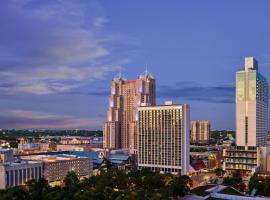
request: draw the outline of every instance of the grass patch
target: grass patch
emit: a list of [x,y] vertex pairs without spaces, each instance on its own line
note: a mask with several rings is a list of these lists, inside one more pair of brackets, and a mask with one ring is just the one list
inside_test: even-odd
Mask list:
[[219,192],[219,193],[223,194],[234,195],[241,196],[245,196],[243,194],[236,190],[230,187],[228,187],[226,188]]
[[199,196],[205,196],[209,194],[210,193],[204,190],[207,190],[215,186],[213,185],[204,185],[206,186],[202,186],[192,189],[191,192],[192,193]]

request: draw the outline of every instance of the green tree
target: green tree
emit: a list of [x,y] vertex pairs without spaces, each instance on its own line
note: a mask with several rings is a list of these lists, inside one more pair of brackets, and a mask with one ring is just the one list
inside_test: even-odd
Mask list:
[[249,193],[251,193],[253,189],[257,189],[256,190],[258,189],[258,185],[259,183],[258,178],[256,174],[255,174],[250,178],[248,186],[249,190]]
[[264,190],[264,195],[269,197],[270,195],[270,177],[268,177],[265,179]]
[[20,186],[14,186],[16,187],[8,188],[8,189],[1,192],[0,195],[0,200],[27,200],[29,199],[29,195],[26,189]]
[[69,171],[64,179],[64,184],[66,189],[67,187],[68,191],[69,189],[73,189],[78,186],[79,182],[79,179],[77,175],[74,171],[70,171],[70,173]]
[[192,183],[191,179],[187,176],[182,176],[175,178],[172,185],[171,185],[173,192],[174,196],[178,196],[182,197],[186,195],[190,190],[190,186]]
[[225,172],[222,168],[217,168],[216,167],[215,172],[217,176],[222,176]]
[[27,189],[28,187],[28,191],[31,200],[40,200],[45,199],[44,196],[48,191],[49,189],[48,181],[43,178],[42,178],[37,181],[38,180],[31,180],[26,183]]
[[223,181],[224,181],[224,184],[229,186],[233,186],[235,187],[243,182],[242,179],[242,178],[241,174],[239,170],[237,170],[232,173],[232,177],[225,177]]

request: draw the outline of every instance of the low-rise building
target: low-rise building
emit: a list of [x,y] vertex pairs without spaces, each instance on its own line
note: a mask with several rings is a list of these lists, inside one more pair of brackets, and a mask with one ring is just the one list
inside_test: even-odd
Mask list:
[[10,187],[16,186],[24,184],[28,181],[33,179],[37,180],[41,178],[43,175],[43,171],[42,162],[38,161],[16,161],[18,162],[13,162],[1,163],[0,166],[0,189],[4,189]]
[[223,165],[223,170],[230,171],[228,172],[235,170],[240,170],[242,174],[252,174],[256,172],[258,170],[266,170],[267,168],[267,156],[269,151],[269,147],[261,147],[241,146],[237,146],[233,147],[224,148],[223,153],[224,160]]
[[63,144],[74,144],[72,145],[77,144],[90,144],[91,140],[91,138],[87,137],[74,137],[68,136],[70,137],[61,137],[60,143]]
[[220,168],[221,166],[222,151],[207,151],[205,152],[190,152],[190,154],[192,161],[191,163],[196,163],[203,162],[205,166],[205,168],[209,169]]
[[91,149],[92,148],[88,145],[76,145],[68,144],[66,145],[62,144],[57,144],[56,149],[56,151],[90,151]]
[[0,152],[0,163],[11,162],[13,162],[14,159],[13,154],[13,150],[11,149],[1,149]]
[[18,153],[23,154],[27,154],[35,152],[38,152],[40,149],[40,144],[38,143],[19,143],[18,146]]
[[59,154],[57,155],[39,155],[23,156],[22,159],[34,161],[40,161],[43,163],[43,167],[44,171],[43,172],[44,178],[50,182],[59,181],[63,181],[68,172],[73,171],[80,177],[87,177],[91,175],[92,173],[93,168],[93,164],[91,159],[87,157],[83,157],[74,155],[63,154]]

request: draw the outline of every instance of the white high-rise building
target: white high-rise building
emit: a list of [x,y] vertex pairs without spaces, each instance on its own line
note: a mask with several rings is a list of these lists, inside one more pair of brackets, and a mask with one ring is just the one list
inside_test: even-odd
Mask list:
[[258,71],[258,64],[256,60],[252,57],[245,57],[245,64],[244,68],[236,73],[236,146],[265,146],[267,141],[268,127],[268,85],[267,81]]
[[138,108],[138,169],[147,168],[153,171],[158,171],[166,173],[181,174],[183,175],[189,173],[189,160],[190,152],[189,148],[190,130],[190,106],[186,104],[181,105],[173,104],[167,101],[165,105],[153,106],[143,106]]

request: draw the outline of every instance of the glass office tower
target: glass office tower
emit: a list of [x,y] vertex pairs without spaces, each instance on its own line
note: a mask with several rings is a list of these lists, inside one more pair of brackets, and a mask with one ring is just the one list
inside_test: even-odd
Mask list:
[[245,67],[241,70],[236,73],[236,146],[265,146],[267,141],[268,127],[268,85],[267,81],[258,71],[258,64],[256,60],[252,57],[245,57]]

